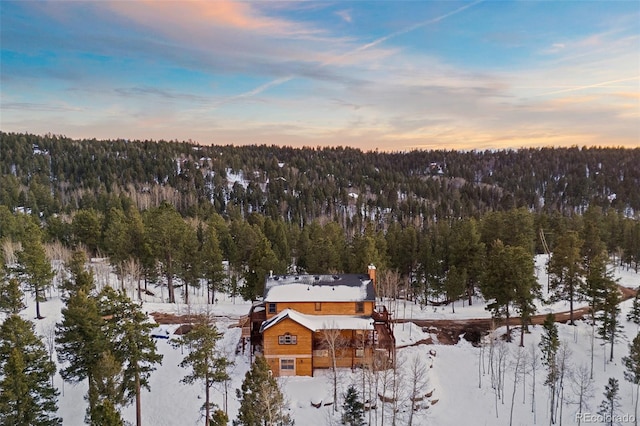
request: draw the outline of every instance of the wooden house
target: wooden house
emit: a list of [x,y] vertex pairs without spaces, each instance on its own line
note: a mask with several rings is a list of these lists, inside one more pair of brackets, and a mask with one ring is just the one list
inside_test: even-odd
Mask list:
[[375,281],[375,268],[370,267],[369,274],[305,275],[271,276],[266,279],[264,300],[253,305],[247,323],[250,330],[245,334],[250,339],[252,353],[261,352],[267,360],[275,376],[296,375],[312,376],[315,369],[331,367],[334,357],[337,366],[352,368],[359,366],[385,368],[393,362],[395,344],[390,315],[384,306],[376,304]]

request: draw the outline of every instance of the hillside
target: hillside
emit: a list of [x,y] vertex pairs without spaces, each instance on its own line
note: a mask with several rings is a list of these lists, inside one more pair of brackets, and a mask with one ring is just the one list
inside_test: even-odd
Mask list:
[[230,213],[229,206],[239,206],[245,214],[254,212],[296,223],[327,217],[348,225],[359,216],[386,222],[411,223],[418,218],[422,222],[439,218],[476,216],[491,211],[524,207],[535,212],[583,213],[590,205],[633,215],[640,210],[640,195],[636,189],[640,183],[640,149],[588,148],[550,148],[495,151],[449,151],[367,152],[345,147],[298,149],[274,146],[205,146],[184,142],[112,140],[74,140],[61,136],[0,133],[0,203],[13,209],[20,206],[49,215],[102,204],[106,197],[128,196],[141,208],[157,206],[163,200],[169,201],[184,214],[213,209],[220,214]]
[[[509,425],[514,375],[514,359],[518,352],[517,339],[509,344],[499,341],[494,344],[504,352],[506,370],[504,374],[504,401],[496,401],[496,395],[491,386],[489,368],[489,340],[485,340],[483,347],[475,347],[463,339],[457,345],[427,344],[414,344],[434,336],[411,324],[396,324],[396,335],[403,348],[398,350],[402,386],[395,391],[400,396],[398,407],[398,424],[408,424],[407,397],[411,391],[411,366],[416,358],[428,368],[423,392],[430,395],[424,402],[430,407],[415,412],[414,424],[458,425],[463,424],[486,425]],[[172,347],[167,340],[157,339],[158,351],[164,355],[163,363],[151,376],[151,391],[142,393],[144,424],[175,426],[202,422],[199,412],[203,397],[201,386],[179,383],[187,371],[177,366],[185,354],[185,349]],[[292,414],[297,424],[314,425],[339,424],[339,418],[332,414],[330,405],[315,409],[310,403],[330,403],[332,399],[329,372],[318,371],[314,378],[281,378],[280,382],[288,398]],[[637,333],[637,325],[623,320],[623,338],[616,344],[614,361],[609,363],[600,340],[596,338],[593,395],[588,399],[589,413],[596,414],[607,379],[612,376],[620,381],[621,393],[620,415],[634,414],[635,389],[624,379],[621,358],[628,354],[628,344]],[[217,326],[225,334],[220,346],[234,363],[228,403],[230,418],[234,418],[238,408],[234,392],[240,385],[250,362],[247,354],[235,353],[241,330],[232,326],[248,311],[249,304],[220,294],[219,301],[211,310],[218,319]],[[515,387],[513,425],[548,424],[547,389],[544,385],[544,368],[538,364],[535,382],[536,401],[532,402],[533,379],[529,356],[526,368]],[[570,353],[569,370],[575,372],[580,366],[589,364],[591,328],[587,321],[580,321],[576,327],[558,324],[561,342],[566,342]],[[59,413],[64,419],[64,425],[82,425],[84,419],[86,384],[68,385],[57,374],[53,382],[60,391]],[[397,317],[402,317],[406,309],[411,309],[413,318],[456,319],[474,317],[482,312],[482,300],[478,305],[459,307],[455,315],[448,310],[421,309],[418,305],[398,308]],[[200,294],[194,292],[191,305],[159,303],[157,298],[145,296],[144,310],[148,312],[165,312],[180,314],[207,309]],[[37,331],[45,337],[52,324],[60,320],[61,303],[55,291],[49,300],[42,304],[45,319],[37,321]],[[575,399],[572,384],[566,387],[566,403],[563,407],[563,424],[577,424],[575,404],[567,403]],[[391,404],[384,404],[378,399],[378,408],[371,411],[371,424],[389,424]],[[621,285],[634,288],[640,285],[640,275],[623,268],[616,268],[615,273]],[[341,370],[340,386],[343,390],[350,384],[359,385],[363,379],[359,371]],[[536,348],[542,332],[540,326],[535,326],[526,337],[524,354]],[[224,407],[224,394],[221,388],[213,393],[215,404]],[[31,300],[28,306],[20,315],[27,319],[33,318],[33,305]],[[131,422],[135,419],[135,411],[130,405],[124,412],[124,418]],[[622,304],[621,318],[625,318],[631,304],[630,300]],[[503,327],[495,331],[496,338],[505,332]],[[161,326],[172,332],[178,325]],[[547,276],[540,270],[539,278],[543,283]],[[117,286],[117,277],[111,275],[112,284]],[[552,309],[563,310],[565,306],[558,304]],[[384,373],[380,373],[379,380],[384,380]],[[550,309],[540,306],[540,312]]]

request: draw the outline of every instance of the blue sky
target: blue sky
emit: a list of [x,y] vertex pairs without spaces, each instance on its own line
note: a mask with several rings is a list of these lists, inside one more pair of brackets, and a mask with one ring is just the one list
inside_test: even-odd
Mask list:
[[300,2],[174,1],[0,1],[1,84],[0,127],[3,131],[63,134],[73,138],[188,139],[205,144],[241,144],[260,143],[299,146],[337,145],[392,151],[418,149],[484,149],[571,145],[640,146],[640,1],[410,1]]

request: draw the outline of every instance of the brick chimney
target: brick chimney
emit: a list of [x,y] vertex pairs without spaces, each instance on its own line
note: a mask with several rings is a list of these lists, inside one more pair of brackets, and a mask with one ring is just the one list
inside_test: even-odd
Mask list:
[[368,267],[368,273],[369,277],[372,281],[374,286],[374,288],[377,292],[376,273],[376,268],[373,264],[369,264]]

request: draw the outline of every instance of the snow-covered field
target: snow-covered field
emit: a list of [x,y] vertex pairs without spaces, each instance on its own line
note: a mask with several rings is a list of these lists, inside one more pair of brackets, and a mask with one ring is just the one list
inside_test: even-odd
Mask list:
[[[488,350],[484,358],[485,373],[480,365],[480,349],[461,339],[459,344],[452,346],[422,344],[397,350],[402,380],[398,393],[398,425],[408,424],[410,390],[414,382],[411,370],[418,360],[428,371],[424,391],[432,394],[421,404],[430,406],[414,412],[413,425],[509,425],[514,373],[511,365],[518,347],[517,342],[504,344],[508,351],[508,370],[505,375],[505,401],[496,403],[488,372]],[[163,363],[150,375],[151,392],[144,391],[142,398],[143,425],[188,425],[205,424],[199,409],[205,400],[201,385],[186,385],[179,382],[187,372],[178,366],[184,355],[180,348],[174,348],[168,340],[157,339],[158,351],[164,355]],[[281,379],[281,383],[297,425],[305,426],[339,424],[339,414],[333,414],[332,397],[331,377],[328,371],[317,371],[315,378],[299,377]],[[594,396],[589,400],[590,412],[595,414],[603,398],[604,386],[610,376],[620,380],[621,414],[633,414],[635,394],[630,384],[624,380],[621,358],[628,354],[628,344],[638,332],[638,327],[624,319],[633,301],[623,302],[620,318],[624,321],[624,336],[615,346],[613,363],[605,362],[608,349],[596,338],[594,378]],[[235,353],[241,330],[231,326],[249,310],[249,304],[238,299],[231,299],[221,294],[211,311],[219,318],[218,329],[225,334],[220,346],[235,363],[228,395],[229,419],[235,419],[239,404],[234,395],[250,365],[247,355]],[[516,385],[513,412],[513,425],[549,424],[548,411],[548,389],[543,386],[544,369],[536,372],[536,402],[532,407],[531,393],[533,381],[530,374]],[[67,425],[84,425],[86,384],[70,385],[56,375],[54,383],[60,391],[59,414]],[[400,305],[395,317],[457,319],[488,316],[482,301],[478,300],[471,308],[456,302],[456,314],[451,314],[451,307],[422,309],[414,304]],[[589,363],[591,326],[580,321],[576,327],[558,324],[561,340],[567,342],[571,350],[570,363],[573,368]],[[61,301],[54,293],[48,301],[40,304],[45,319],[36,322],[36,331],[43,336],[49,334],[54,324],[61,320]],[[192,295],[192,305],[160,303],[159,298],[150,298],[143,306],[147,312],[162,311],[182,314],[203,309],[202,296]],[[414,324],[397,324],[394,331],[399,345],[410,345],[431,336]],[[340,396],[350,384],[360,385],[368,380],[361,371],[345,369],[339,372]],[[383,404],[376,398],[378,408],[366,414],[366,418],[379,425],[391,424],[389,404],[383,414]],[[617,268],[614,273],[622,285],[635,288],[640,285],[640,274]],[[525,338],[525,349],[528,353],[539,341],[542,328],[537,326]],[[564,405],[562,424],[576,424],[576,405]],[[223,408],[225,399],[221,388],[212,393],[214,402]],[[135,419],[135,408],[131,406],[123,410],[124,419],[132,423]],[[36,311],[32,300],[21,315],[32,320]],[[559,311],[569,309],[563,303],[550,307],[540,307],[541,314],[548,309]],[[544,266],[537,269],[540,282],[546,287]],[[567,385],[565,400],[573,397],[571,390]],[[379,390],[384,378],[379,376]],[[311,406],[321,402],[321,408]],[[536,263],[544,265],[544,258]]]

